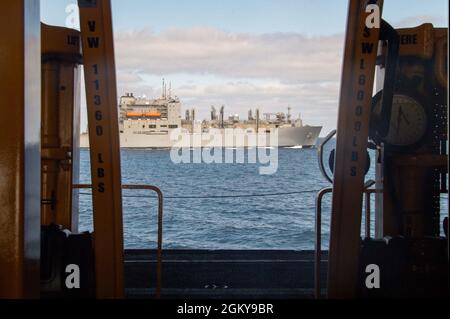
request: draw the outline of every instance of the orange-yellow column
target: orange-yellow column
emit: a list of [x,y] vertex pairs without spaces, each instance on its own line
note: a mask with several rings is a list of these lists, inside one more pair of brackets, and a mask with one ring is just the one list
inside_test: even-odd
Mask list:
[[124,296],[123,267],[123,230],[119,130],[117,103],[117,91],[111,10],[110,0],[79,0],[80,12],[80,24],[82,36],[82,46],[83,50],[89,132],[93,194],[96,277],[97,298],[120,298]]
[[40,226],[40,155],[41,81],[40,73],[41,68],[39,0],[17,0],[15,1],[4,1],[0,3],[1,12],[0,27],[0,94],[1,98],[0,109],[0,298],[39,298]]
[[[356,294],[360,244],[362,205],[369,126],[376,60],[380,29],[376,28],[367,28],[366,20],[369,15],[366,10],[370,1],[350,0],[342,75],[337,130],[336,155],[334,176],[332,210],[329,253],[328,294],[329,298],[353,298]],[[374,1],[382,10],[382,0]]]

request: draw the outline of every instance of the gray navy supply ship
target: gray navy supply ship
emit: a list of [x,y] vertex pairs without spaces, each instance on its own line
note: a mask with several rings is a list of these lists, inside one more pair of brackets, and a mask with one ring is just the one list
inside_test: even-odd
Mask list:
[[[151,100],[144,97],[136,97],[131,92],[120,98],[119,107],[119,118],[120,140],[121,148],[170,148],[174,147],[187,148],[201,147],[205,148],[222,147],[226,148],[259,147],[277,147],[310,148],[315,147],[322,127],[304,125],[301,118],[292,121],[289,108],[287,113],[265,113],[261,120],[259,110],[249,111],[247,120],[240,120],[238,115],[232,115],[225,118],[225,109],[223,105],[219,110],[212,106],[210,120],[196,121],[196,110],[187,110],[183,120],[181,114],[182,105],[179,98],[166,93],[164,88],[161,98]],[[81,148],[89,148],[88,134],[84,132],[81,136]]]

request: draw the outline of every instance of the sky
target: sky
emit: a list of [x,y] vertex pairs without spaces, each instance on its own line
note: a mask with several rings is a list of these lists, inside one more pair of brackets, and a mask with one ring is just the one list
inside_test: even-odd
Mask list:
[[[323,126],[322,136],[336,127],[340,76],[348,0],[234,0],[220,1],[192,0],[188,1],[174,0],[155,1],[143,0],[112,0],[118,86],[118,96],[128,93],[155,98],[161,95],[162,78],[171,83],[173,94],[180,98],[184,109],[195,108],[200,119],[208,118],[211,105],[218,107],[225,105],[226,114],[238,114],[245,119],[249,109],[259,108],[262,113],[286,112],[290,106],[294,117],[301,115],[306,124]],[[383,18],[396,27],[413,27],[429,21],[438,27],[448,27],[448,0],[385,0]],[[78,21],[69,19],[75,0],[41,0],[41,18],[47,24],[63,26]],[[82,128],[86,127],[86,112],[82,111]]]

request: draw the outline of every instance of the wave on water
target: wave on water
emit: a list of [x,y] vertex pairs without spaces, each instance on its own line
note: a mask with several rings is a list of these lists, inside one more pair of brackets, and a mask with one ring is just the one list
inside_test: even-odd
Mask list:
[[303,149],[303,146],[299,145],[298,146],[286,147],[284,148],[289,149]]

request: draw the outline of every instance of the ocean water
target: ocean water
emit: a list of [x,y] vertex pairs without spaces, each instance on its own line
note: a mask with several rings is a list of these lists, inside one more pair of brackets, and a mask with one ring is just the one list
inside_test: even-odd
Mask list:
[[[320,174],[316,149],[286,149],[278,149],[278,172],[273,175],[259,175],[260,164],[174,164],[171,160],[169,150],[122,150],[122,176],[124,184],[139,184],[154,185],[161,188],[166,198],[164,204],[164,239],[163,244],[165,249],[271,249],[308,250],[314,248],[315,197],[318,190],[331,185]],[[157,200],[152,192],[124,190],[123,195],[125,247],[129,249],[147,249],[156,247]],[[88,191],[82,191],[80,198],[80,231],[92,231],[92,201]],[[323,247],[327,249],[330,223],[331,195],[326,195],[323,204]],[[89,152],[84,149],[81,153],[81,183],[90,184],[90,175]],[[274,196],[238,197],[231,196],[261,195],[265,194],[278,194]],[[366,179],[373,178],[373,166]],[[281,194],[306,191],[300,194]],[[179,197],[202,197],[190,199]],[[442,200],[443,204],[446,210],[446,201]]]

